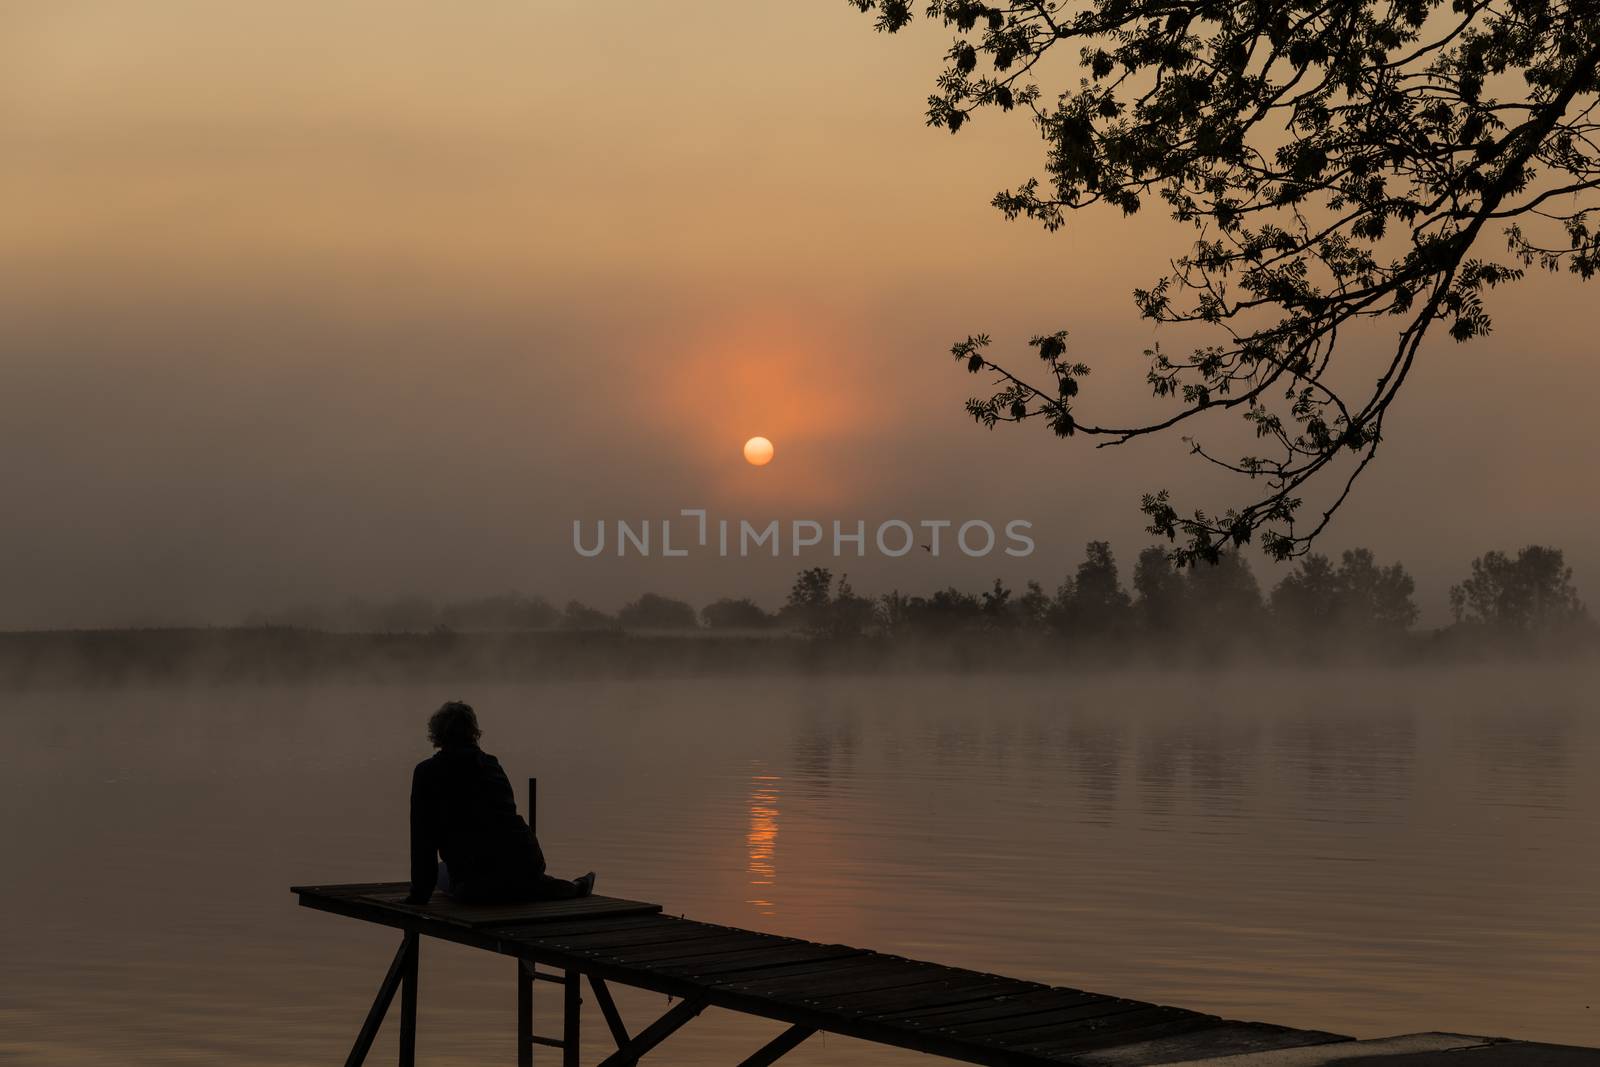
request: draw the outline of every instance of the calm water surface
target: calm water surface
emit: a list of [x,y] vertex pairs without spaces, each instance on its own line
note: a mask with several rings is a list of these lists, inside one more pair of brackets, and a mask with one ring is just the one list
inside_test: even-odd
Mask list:
[[[1232,1015],[1366,1036],[1437,1028],[1600,1045],[1600,732],[1590,671],[1485,670],[1447,676],[1425,673],[986,679],[743,679],[518,687],[480,686],[29,693],[4,700],[0,782],[6,867],[0,889],[0,1061],[19,1064],[317,1064],[341,1062],[397,941],[391,932],[294,906],[288,884],[404,878],[407,790],[427,711],[448,697],[476,703],[493,751],[515,779],[541,777],[540,833],[556,874],[598,868],[601,891],[659,901],[675,914],[826,940]],[[514,1063],[513,964],[470,949],[424,944],[419,1055],[428,1064]],[[710,1011],[662,1046],[660,1064],[737,1063],[779,1027]],[[785,1064],[909,1063],[923,1058],[819,1035]],[[630,994],[619,1000],[634,1030],[665,1008],[662,997]],[[585,1063],[602,1058],[604,1025],[589,1017]],[[387,1032],[372,1063],[394,1055]]]

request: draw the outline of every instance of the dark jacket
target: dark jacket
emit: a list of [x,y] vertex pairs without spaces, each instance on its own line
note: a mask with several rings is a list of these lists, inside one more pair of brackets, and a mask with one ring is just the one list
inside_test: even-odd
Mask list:
[[436,856],[448,866],[452,897],[479,902],[517,898],[526,894],[544,872],[545,860],[534,835],[517,811],[512,787],[497,759],[472,744],[446,747],[415,767],[411,797],[411,902],[427,903],[438,879]]

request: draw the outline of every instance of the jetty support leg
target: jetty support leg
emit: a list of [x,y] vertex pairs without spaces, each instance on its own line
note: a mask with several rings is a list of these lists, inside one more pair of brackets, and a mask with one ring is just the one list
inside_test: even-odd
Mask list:
[[414,1067],[415,1057],[420,936],[416,931],[407,931],[404,936],[403,949],[406,959],[402,977],[401,1000],[401,1022],[398,1059],[399,1067]]
[[590,984],[602,1013],[618,1049],[625,1047],[631,1039],[604,979],[590,974]]
[[359,1067],[363,1064],[393,998],[402,983],[411,950],[408,934],[396,954],[380,986],[377,994],[346,1061],[346,1067]]
[[579,1067],[581,1016],[581,973],[572,969],[566,969],[564,985],[562,1046],[563,1058],[563,1067]]
[[798,1046],[816,1032],[815,1028],[800,1024],[795,1024],[740,1063],[739,1067],[767,1067]]
[[533,978],[530,972],[530,965],[519,959],[517,965],[517,1059],[518,1067],[533,1067]]
[[599,1067],[632,1067],[638,1060],[703,1011],[707,1005],[708,998],[702,996],[691,1000],[683,1000],[642,1031],[625,1046],[602,1061]]

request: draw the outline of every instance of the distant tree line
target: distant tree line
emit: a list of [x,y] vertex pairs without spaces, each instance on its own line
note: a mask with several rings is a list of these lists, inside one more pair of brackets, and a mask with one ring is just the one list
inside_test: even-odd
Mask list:
[[[561,609],[541,597],[513,594],[442,604],[414,596],[381,603],[353,601],[338,609],[301,611],[251,620],[321,629],[379,632],[568,630],[573,631],[647,631],[792,632],[819,639],[957,639],[986,634],[1050,642],[1182,645],[1214,649],[1263,643],[1314,650],[1338,643],[1382,647],[1412,633],[1419,614],[1413,578],[1400,563],[1383,564],[1365,547],[1344,551],[1337,561],[1318,553],[1305,556],[1266,594],[1243,556],[1226,553],[1218,563],[1177,567],[1165,548],[1152,545],[1139,553],[1127,588],[1109,542],[1091,541],[1076,569],[1051,591],[1031,580],[1018,592],[997,578],[989,588],[971,592],[952,586],[924,595],[892,591],[874,596],[858,592],[845,576],[820,567],[799,571],[780,610],[769,613],[751,598],[721,598],[697,610],[689,602],[650,592],[609,613],[572,599]],[[1513,556],[1494,550],[1472,561],[1469,575],[1449,591],[1454,624],[1448,632],[1498,640],[1566,638],[1595,632],[1560,549],[1529,545]]]
[[[951,586],[927,596],[891,592],[873,599],[863,597],[822,567],[800,572],[778,617],[814,635],[839,638],[872,635],[942,637],[974,633],[1015,631],[1050,634],[1084,643],[1154,641],[1205,647],[1267,643],[1311,650],[1336,644],[1381,647],[1411,633],[1419,615],[1413,578],[1400,563],[1381,564],[1365,547],[1344,551],[1337,562],[1321,554],[1306,555],[1265,596],[1245,558],[1227,553],[1215,564],[1178,568],[1162,546],[1146,547],[1135,561],[1130,590],[1124,588],[1115,555],[1107,541],[1088,542],[1083,562],[1051,592],[1030,580],[1019,594],[997,579],[989,589],[971,594]],[[1450,590],[1454,632],[1498,639],[1592,636],[1594,630],[1559,549],[1529,545],[1513,557],[1494,550],[1472,561],[1470,577]]]

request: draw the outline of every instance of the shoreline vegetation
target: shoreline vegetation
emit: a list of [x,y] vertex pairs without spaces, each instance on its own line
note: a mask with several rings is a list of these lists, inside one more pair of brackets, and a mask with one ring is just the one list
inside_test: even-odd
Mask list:
[[418,598],[254,618],[244,626],[15,631],[0,633],[0,689],[180,683],[245,684],[321,681],[546,680],[836,672],[968,672],[980,674],[1357,664],[1391,665],[1596,659],[1600,632],[1579,599],[1560,550],[1531,545],[1513,556],[1493,551],[1473,562],[1471,574],[1449,592],[1454,622],[1436,629],[1417,629],[1412,579],[1399,564],[1379,565],[1368,550],[1348,550],[1338,562],[1308,555],[1265,596],[1243,558],[1177,570],[1158,546],[1139,555],[1130,593],[1124,589],[1109,544],[1091,541],[1081,565],[1050,594],[1034,581],[1019,593],[999,581],[977,594],[950,587],[927,595],[863,595],[824,567],[799,571],[782,610],[770,614],[749,599],[721,599],[697,611],[686,602],[647,592],[612,615],[574,601],[559,609],[540,598],[513,594],[440,605]]
[[847,640],[794,633],[631,633],[619,631],[532,631],[517,633],[340,633],[277,627],[0,632],[0,691],[72,687],[106,688],[158,684],[251,685],[319,682],[544,681],[834,673],[1077,674],[1113,670],[1190,671],[1262,665],[1320,667],[1347,665],[1406,667],[1503,662],[1600,662],[1595,640],[1506,644],[1483,634],[1441,629],[1374,647],[1347,643],[1313,655],[1276,646],[1219,648],[1205,643],[1158,648],[1095,642],[1064,648],[1012,637],[895,639],[879,636]]

